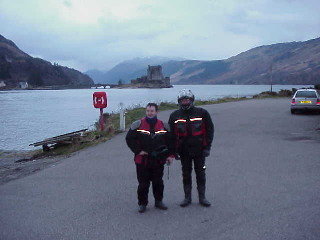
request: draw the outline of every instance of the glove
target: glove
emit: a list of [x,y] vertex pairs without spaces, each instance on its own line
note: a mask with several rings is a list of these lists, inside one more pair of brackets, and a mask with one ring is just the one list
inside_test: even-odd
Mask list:
[[208,157],[210,154],[210,150],[208,149],[204,149],[203,151],[203,155],[204,157]]

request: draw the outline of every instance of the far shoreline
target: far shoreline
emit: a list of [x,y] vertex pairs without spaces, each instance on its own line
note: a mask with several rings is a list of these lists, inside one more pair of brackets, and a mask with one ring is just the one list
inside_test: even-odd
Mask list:
[[[117,89],[153,89],[172,88],[175,86],[216,86],[250,86],[270,86],[270,90],[271,89],[271,85],[269,84],[174,84],[169,87],[153,87],[137,86],[122,84],[124,85],[106,84],[102,84],[100,85],[105,86],[107,87],[83,86],[72,86],[74,87],[64,85],[36,87],[30,88],[0,88],[0,91],[15,91],[36,90],[67,90],[88,89],[96,90]],[[291,84],[287,83],[285,84],[272,84],[273,87],[274,86],[296,86],[313,87],[317,85],[311,84]]]

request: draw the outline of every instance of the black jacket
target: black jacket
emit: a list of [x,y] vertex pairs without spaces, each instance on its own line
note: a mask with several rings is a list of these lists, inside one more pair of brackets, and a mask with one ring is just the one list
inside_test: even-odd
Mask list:
[[[185,153],[193,155],[201,154],[204,149],[210,150],[212,143],[214,135],[214,125],[208,111],[202,108],[197,107],[193,107],[188,110],[182,110],[180,109],[173,112],[170,116],[169,120],[169,124],[171,129],[171,133],[174,135],[176,151],[180,153]],[[177,123],[179,119],[186,120],[186,136],[182,136],[179,132]],[[194,134],[194,128],[203,128],[203,133],[198,135]],[[200,121],[192,121],[195,119]]]

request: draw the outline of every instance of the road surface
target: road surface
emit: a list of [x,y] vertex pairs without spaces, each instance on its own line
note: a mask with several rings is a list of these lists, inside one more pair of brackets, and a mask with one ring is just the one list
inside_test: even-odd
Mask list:
[[[140,215],[137,211],[136,189],[137,183],[133,156],[125,144],[125,133],[119,134],[109,141],[81,151],[62,161],[32,175],[0,185],[0,240],[23,239],[51,239],[93,239],[97,240],[114,239],[202,239],[271,240],[286,239],[295,240],[308,239],[320,240],[320,130],[320,115],[308,114],[290,115],[290,99],[261,99],[205,106],[211,115],[215,125],[215,137],[211,153],[207,160],[207,197],[214,205],[209,208],[201,207],[198,202],[195,186],[193,190],[193,204],[185,209],[178,205],[183,198],[180,161],[175,161],[170,168],[170,179],[167,179],[167,167],[164,178],[165,186],[164,201],[169,207],[168,211],[163,211],[153,208],[153,195],[149,194],[150,201],[147,212]],[[160,113],[159,118],[167,120],[171,111]]]

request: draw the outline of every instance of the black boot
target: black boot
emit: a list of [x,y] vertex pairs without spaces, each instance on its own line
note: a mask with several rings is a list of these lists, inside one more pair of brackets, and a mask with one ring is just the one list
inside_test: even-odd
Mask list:
[[138,213],[139,212],[140,213],[144,213],[146,210],[146,205],[139,205]]
[[205,186],[198,186],[199,200],[199,202],[202,206],[209,207],[211,206],[211,204],[205,197]]
[[184,199],[180,204],[181,207],[185,207],[189,205],[189,203],[190,205],[192,200],[191,197],[191,189],[192,189],[190,185],[184,185],[185,198]]
[[161,201],[155,201],[155,207],[162,210],[166,210],[169,208]]

